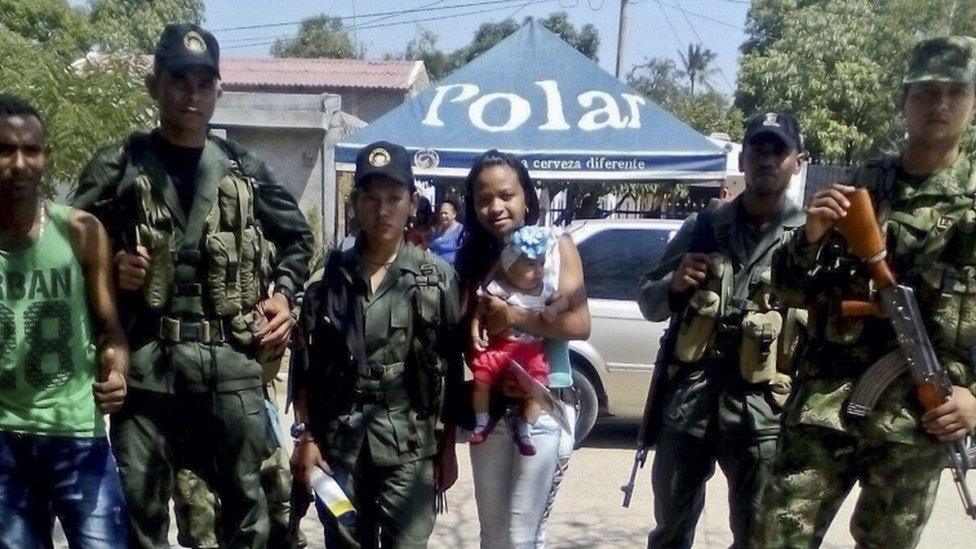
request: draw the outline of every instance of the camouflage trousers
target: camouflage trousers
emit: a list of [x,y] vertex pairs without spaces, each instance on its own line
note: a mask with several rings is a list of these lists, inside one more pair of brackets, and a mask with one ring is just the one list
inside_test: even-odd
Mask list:
[[825,428],[801,425],[794,427],[784,427],[773,475],[762,502],[760,511],[761,523],[753,542],[755,547],[793,549],[819,547],[832,520],[855,482],[860,482],[861,490],[851,521],[851,534],[859,548],[901,549],[915,547],[932,510],[939,483],[943,460],[941,448],[935,444],[922,446],[882,441],[870,441]]
[[[215,549],[221,547],[218,536],[219,501],[206,482],[192,471],[184,469],[177,472],[174,493],[174,509],[178,531],[178,541],[180,545],[197,549]],[[261,482],[267,501],[270,524],[268,549],[282,549],[292,547],[303,547],[304,543],[289,540],[288,524],[290,512],[290,494],[292,481],[288,456],[284,448],[279,447],[261,465]]]
[[[277,446],[270,456],[261,463],[260,470],[261,486],[266,498],[270,524],[268,549],[281,549],[295,547],[305,547],[305,540],[299,531],[291,532],[294,539],[290,538],[289,523],[291,504],[292,479],[288,453],[282,446],[283,440],[279,414],[274,398],[275,388],[273,384],[265,386],[265,404],[268,414],[267,435]],[[173,498],[180,545],[198,549],[221,548],[218,534],[220,502],[206,482],[191,470],[183,469],[177,472]]]

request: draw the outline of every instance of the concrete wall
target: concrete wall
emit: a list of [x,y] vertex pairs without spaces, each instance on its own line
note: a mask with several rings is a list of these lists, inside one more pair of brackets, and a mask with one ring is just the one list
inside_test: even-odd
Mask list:
[[353,115],[368,123],[372,122],[406,101],[408,97],[403,91],[395,90],[360,89],[337,90],[341,97],[343,111]]
[[[307,216],[318,213],[317,221],[326,244],[332,240],[336,209],[335,196],[334,145],[341,136],[337,131],[341,99],[334,95],[287,94],[248,92],[226,92],[220,100],[212,122],[213,127],[224,130],[229,139],[239,142],[265,161],[279,182],[292,193]],[[314,225],[317,220],[309,219]]]

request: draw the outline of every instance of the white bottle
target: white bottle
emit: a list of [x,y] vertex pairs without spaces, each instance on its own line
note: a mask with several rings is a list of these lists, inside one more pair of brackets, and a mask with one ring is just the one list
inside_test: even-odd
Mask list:
[[346,523],[355,519],[356,511],[352,503],[334,478],[316,467],[311,474],[310,483],[315,496],[330,512],[339,522]]

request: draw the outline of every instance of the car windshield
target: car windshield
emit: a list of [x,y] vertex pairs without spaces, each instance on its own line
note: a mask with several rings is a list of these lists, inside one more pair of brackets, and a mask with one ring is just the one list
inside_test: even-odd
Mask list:
[[588,297],[599,299],[626,300],[635,301],[640,279],[658,260],[662,254],[673,230],[661,228],[627,228],[603,230],[582,241],[578,246],[582,261]]

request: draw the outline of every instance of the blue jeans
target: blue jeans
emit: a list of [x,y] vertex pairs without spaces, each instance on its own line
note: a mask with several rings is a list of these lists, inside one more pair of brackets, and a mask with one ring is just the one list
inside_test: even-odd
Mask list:
[[82,549],[126,548],[125,508],[116,463],[110,451],[107,438],[83,438],[31,435],[0,431],[0,549],[22,549],[51,548],[54,516],[59,519],[70,547]]

